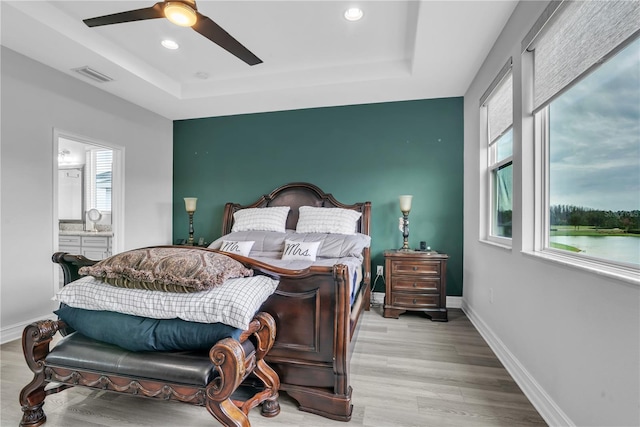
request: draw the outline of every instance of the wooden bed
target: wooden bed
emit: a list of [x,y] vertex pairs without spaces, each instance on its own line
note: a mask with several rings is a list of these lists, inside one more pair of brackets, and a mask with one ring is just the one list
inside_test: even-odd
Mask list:
[[[304,274],[293,277],[282,276],[275,294],[271,295],[261,309],[274,317],[278,333],[275,342],[265,359],[280,377],[281,389],[298,402],[299,409],[337,420],[350,421],[352,411],[349,365],[362,311],[370,309],[371,275],[370,247],[364,248],[362,282],[352,305],[349,290],[347,269],[343,264],[332,267],[310,267]],[[287,206],[291,208],[287,220],[286,229],[295,229],[298,219],[298,207],[305,206],[351,209],[362,213],[357,225],[357,232],[370,235],[371,203],[367,202],[348,204],[342,203],[316,186],[308,183],[289,183],[278,188],[249,205],[230,203],[225,204],[222,228],[223,236],[232,230],[234,213],[245,208]],[[265,270],[268,274],[278,274],[280,270],[253,263],[254,268]],[[246,264],[252,264],[251,259],[236,257]]]
[[[349,267],[344,264],[305,267],[297,270],[276,267],[261,260],[225,253],[253,270],[253,275],[265,275],[279,280],[275,292],[268,297],[239,341],[227,337],[207,351],[194,357],[190,352],[174,354],[152,352],[140,355],[114,346],[105,347],[99,340],[83,341],[84,337],[77,333],[66,336],[52,350],[48,347],[56,333],[65,331],[67,326],[63,321],[43,320],[28,326],[23,333],[23,349],[27,363],[34,374],[33,380],[23,388],[19,398],[23,411],[22,426],[40,426],[46,419],[42,408],[46,396],[74,386],[82,386],[167,400],[175,400],[204,406],[225,426],[249,426],[248,411],[261,403],[263,416],[275,416],[279,411],[278,390],[284,391],[299,403],[299,409],[340,421],[350,421],[352,412],[349,365],[361,314],[370,307],[370,250],[368,244],[356,248],[362,267],[361,282],[352,296]],[[296,229],[300,206],[347,209],[360,212],[354,231],[368,236],[346,236],[369,240],[371,207],[369,202],[350,204],[340,203],[331,195],[308,183],[292,183],[280,187],[247,206],[231,203],[225,205],[222,231],[225,236],[232,230],[235,212],[245,208],[289,206],[286,229]],[[54,254],[53,261],[60,264],[64,273],[65,285],[80,278],[79,268],[97,263],[84,257],[59,252]],[[179,372],[194,370],[193,362],[206,367],[206,378],[188,379]],[[133,357],[136,364],[124,374],[118,361]],[[147,358],[159,358],[157,364],[173,369],[153,369],[150,377]],[[250,395],[236,396],[242,384],[250,387]],[[204,253],[220,252],[214,249],[196,248]],[[213,379],[208,375],[211,369],[216,370]]]

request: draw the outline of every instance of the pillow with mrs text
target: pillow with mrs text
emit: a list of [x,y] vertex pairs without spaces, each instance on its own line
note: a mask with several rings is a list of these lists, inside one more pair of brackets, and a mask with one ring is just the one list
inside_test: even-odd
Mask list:
[[321,242],[318,241],[314,242],[298,242],[286,240],[284,249],[282,257],[283,260],[292,260],[315,261],[318,249]]

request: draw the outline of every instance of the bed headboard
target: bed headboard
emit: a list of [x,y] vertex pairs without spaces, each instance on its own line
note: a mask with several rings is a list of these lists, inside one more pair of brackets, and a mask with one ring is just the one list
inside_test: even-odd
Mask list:
[[233,225],[233,214],[240,209],[249,208],[281,206],[289,206],[291,209],[288,216],[286,226],[287,229],[295,229],[299,215],[298,207],[303,206],[325,207],[330,208],[336,207],[355,210],[362,214],[357,226],[359,233],[370,235],[370,228],[371,202],[364,202],[352,204],[344,204],[336,200],[333,195],[324,192],[316,186],[309,183],[298,182],[286,184],[277,188],[267,195],[264,195],[255,202],[249,205],[244,206],[233,203],[227,203],[224,210],[222,232],[223,235],[230,233]]

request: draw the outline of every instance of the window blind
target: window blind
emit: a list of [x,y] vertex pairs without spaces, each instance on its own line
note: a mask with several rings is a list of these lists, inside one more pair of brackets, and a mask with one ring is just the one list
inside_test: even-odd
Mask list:
[[527,46],[527,50],[534,51],[534,110],[538,110],[587,72],[631,40],[640,29],[640,1],[572,1],[563,3],[555,14],[543,14],[542,19],[550,22],[536,23],[536,27],[542,28]]
[[111,211],[111,198],[112,176],[112,150],[97,150],[95,153],[95,177],[96,195],[95,204],[97,210],[104,211]]
[[501,136],[511,127],[513,120],[513,101],[512,78],[511,68],[509,67],[506,74],[504,74],[493,91],[488,97],[483,105],[487,108],[487,113],[489,140],[490,145],[496,141]]

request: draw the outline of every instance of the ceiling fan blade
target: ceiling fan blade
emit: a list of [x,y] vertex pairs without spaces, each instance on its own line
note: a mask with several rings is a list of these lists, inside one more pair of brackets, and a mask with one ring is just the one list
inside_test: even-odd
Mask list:
[[197,12],[196,11],[198,19],[196,23],[192,28],[197,32],[209,39],[240,59],[250,65],[256,65],[264,62],[256,56],[211,19]]
[[91,27],[115,24],[135,21],[159,18],[165,17],[163,7],[164,2],[160,2],[148,8],[139,9],[118,13],[92,18],[82,20],[87,26]]

